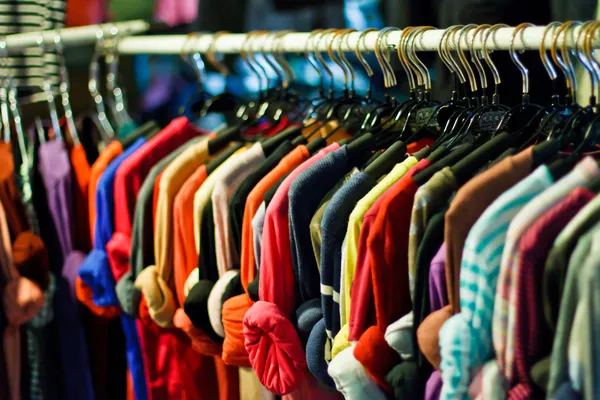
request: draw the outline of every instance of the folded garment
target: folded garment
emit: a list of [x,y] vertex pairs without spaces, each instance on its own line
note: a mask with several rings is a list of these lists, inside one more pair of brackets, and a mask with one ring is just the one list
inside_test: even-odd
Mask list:
[[20,276],[6,283],[3,289],[3,310],[9,325],[14,326],[20,326],[33,319],[43,307],[44,303],[44,295],[40,288],[36,283],[25,277]]
[[173,320],[175,327],[180,329],[190,338],[192,347],[194,350],[203,355],[214,356],[220,356],[222,349],[222,345],[214,341],[202,330],[195,327],[190,319],[183,309],[179,308],[176,312]]
[[392,388],[387,382],[385,378],[388,373],[398,364],[402,361],[398,353],[392,348],[388,344],[383,333],[378,326],[371,326],[362,334],[354,350],[354,355],[358,361],[362,364],[370,376],[386,391],[391,392]]
[[245,339],[245,347],[248,352],[251,365],[256,372],[262,384],[271,392],[281,396],[287,395],[295,390],[301,382],[305,375],[306,365],[306,358],[294,326],[275,304],[262,301],[258,301],[247,312],[244,319],[243,332]]
[[13,252],[13,262],[20,275],[37,283],[41,290],[44,291],[47,289],[49,282],[49,267],[48,254],[44,243],[40,238],[29,231],[25,231],[18,234],[12,246]]
[[159,274],[156,266],[148,266],[136,277],[135,286],[142,292],[147,304],[151,318],[161,327],[166,328],[173,326],[173,317],[177,307],[173,293],[166,283]]
[[403,361],[412,360],[415,358],[414,349],[414,345],[413,324],[414,320],[412,311],[388,326],[385,332],[385,339],[390,347],[391,347],[399,354]]
[[397,365],[390,371],[386,377],[386,380],[393,389],[395,399],[423,399],[425,391],[425,377],[421,376],[417,363],[413,361],[407,361]]
[[112,319],[119,316],[121,311],[119,307],[114,306],[102,307],[96,305],[93,300],[93,293],[91,288],[82,281],[80,277],[77,277],[75,281],[75,286],[76,296],[79,302],[83,304],[95,315],[102,318],[108,319]]
[[305,302],[299,307],[295,311],[299,337],[304,348],[305,348],[309,337],[314,327],[323,317],[322,313],[321,300],[319,297]]
[[225,338],[223,342],[223,347],[222,358],[225,363],[229,365],[243,367],[251,367],[251,365],[246,348],[243,330],[244,318],[247,312],[253,304],[246,294],[240,294],[224,302],[222,309],[222,321],[225,333]]
[[310,334],[306,348],[306,355],[307,365],[311,373],[323,384],[331,388],[335,388],[335,383],[327,371],[328,365],[325,355],[326,348],[328,345],[328,339],[325,327],[325,321],[322,317],[314,326]]
[[239,274],[239,270],[229,270],[222,275],[213,287],[208,298],[208,307],[209,319],[212,327],[216,334],[225,338],[225,334],[222,319],[222,307],[224,302],[223,298],[228,287],[232,291],[236,286],[237,281],[237,286],[241,288],[241,284]]
[[202,329],[210,338],[219,343],[222,343],[222,338],[216,334],[211,325],[209,319],[207,304],[210,293],[214,285],[214,283],[208,280],[200,280],[189,292],[184,304],[184,310],[196,328]]
[[362,366],[353,355],[354,347],[347,347],[338,354],[330,363],[328,368],[328,372],[335,382],[337,390],[342,393],[346,400],[359,400],[363,399],[378,400],[384,400],[388,399],[375,382],[371,379]]
[[439,341],[439,333],[442,326],[452,315],[452,310],[450,305],[443,308],[432,313],[424,319],[417,330],[417,340],[422,353],[435,369],[439,368],[441,361]]

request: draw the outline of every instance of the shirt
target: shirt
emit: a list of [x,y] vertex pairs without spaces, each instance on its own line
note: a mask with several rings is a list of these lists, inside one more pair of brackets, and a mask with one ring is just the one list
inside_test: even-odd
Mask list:
[[75,145],[70,152],[70,159],[72,167],[74,180],[74,188],[73,193],[75,220],[74,233],[74,248],[87,253],[91,248],[91,242],[88,217],[89,217],[88,202],[89,193],[88,188],[91,175],[91,168],[86,157],[85,151],[82,145]]
[[408,265],[410,284],[411,299],[414,299],[414,293],[418,248],[423,236],[428,222],[433,215],[447,202],[457,185],[450,167],[446,167],[432,176],[426,183],[417,190],[414,200],[411,217],[408,253]]
[[[136,279],[136,284],[143,292],[150,310],[150,315],[159,326],[165,327],[172,326],[172,321],[177,305],[175,298],[175,291],[173,257],[173,205],[176,194],[194,170],[207,161],[209,156],[208,147],[208,138],[187,146],[165,169],[160,180],[154,234],[154,241],[155,265],[146,266]],[[147,295],[147,290],[161,295],[156,298]],[[148,275],[148,281],[141,276],[143,274]],[[144,285],[137,285],[143,281]]]
[[254,254],[255,272],[260,268],[260,256],[262,245],[262,236],[263,232],[264,220],[266,212],[266,206],[263,200],[252,219],[253,243]]
[[141,137],[124,152],[109,163],[98,180],[95,197],[96,219],[99,223],[96,223],[93,236],[94,240],[94,247],[81,266],[79,273],[80,278],[92,289],[94,302],[100,306],[119,305],[118,300],[114,291],[114,278],[111,272],[105,248],[114,231],[114,177],[119,166],[147,142]]
[[244,180],[240,183],[231,196],[229,203],[229,215],[231,235],[233,239],[233,243],[236,254],[241,254],[241,247],[243,224],[245,206],[249,195],[253,189],[272,169],[276,167],[283,157],[289,153],[293,148],[291,142],[286,140],[277,147],[264,161],[259,167]]
[[90,234],[93,242],[94,239],[96,216],[96,192],[98,181],[110,163],[119,155],[123,152],[123,147],[119,141],[115,140],[107,145],[96,160],[91,167],[88,188],[89,197],[88,200],[89,222]]
[[[241,262],[240,271],[242,284],[246,292],[249,283],[253,281],[256,275],[256,270],[260,263],[260,243],[262,240],[262,232],[266,207],[264,200],[265,193],[280,179],[310,157],[310,154],[306,146],[300,145],[283,157],[279,163],[258,182],[250,192],[247,197],[244,209],[244,218],[242,223],[241,256]],[[257,222],[255,226],[253,219],[260,212],[262,216],[262,222]]]
[[398,164],[365,196],[359,201],[349,217],[348,228],[346,233],[347,241],[346,255],[345,260],[346,264],[341,267],[345,270],[345,274],[344,293],[340,294],[347,299],[346,308],[341,311],[342,315],[341,322],[342,326],[349,322],[351,298],[350,292],[354,278],[356,267],[358,251],[358,245],[364,216],[376,200],[397,181],[404,176],[410,168],[417,164],[418,160],[412,156]]
[[542,295],[538,283],[542,278],[544,262],[555,239],[560,232],[579,210],[590,200],[594,197],[593,193],[583,188],[577,188],[564,198],[565,199],[547,211],[525,231],[520,241],[518,250],[520,257],[518,276],[519,285],[516,289],[515,311],[517,315],[515,326],[515,360],[517,384],[509,391],[509,397],[525,399],[531,397],[533,393],[533,388],[530,381],[529,372],[531,365],[549,352],[551,343],[543,328]]
[[267,208],[263,230],[263,243],[261,251],[261,263],[259,283],[259,299],[276,304],[284,315],[289,317],[295,309],[296,305],[295,297],[289,295],[294,292],[296,283],[294,277],[294,270],[290,245],[289,228],[289,189],[292,183],[298,175],[331,152],[339,148],[338,144],[334,143],[307,160],[293,170],[281,184]]
[[289,208],[288,214],[291,257],[295,275],[297,299],[302,303],[311,299],[320,298],[320,281],[319,272],[312,251],[312,245],[310,237],[310,221],[323,198],[352,167],[346,145],[330,153],[299,174],[290,185],[288,194]]
[[321,285],[321,301],[327,334],[331,340],[339,332],[340,326],[340,319],[339,300],[340,294],[342,245],[347,227],[349,217],[357,202],[363,197],[378,183],[368,175],[362,172],[358,172],[334,194],[325,210],[321,223],[321,252],[320,259],[321,269],[320,273]]
[[131,157],[127,158],[119,168],[115,177],[115,232],[107,248],[112,270],[117,272],[115,280],[119,280],[123,274],[130,269],[129,262],[131,247],[131,236],[134,210],[137,194],[145,178],[152,167],[161,159],[189,140],[204,133],[196,128],[183,116],[174,120],[165,128],[151,139]]
[[469,231],[487,207],[499,196],[530,173],[533,161],[533,147],[530,147],[516,155],[507,157],[486,171],[476,176],[461,187],[452,201],[446,215],[446,224],[444,230],[444,239],[447,251],[446,280],[449,286],[448,290],[449,300],[455,314],[460,311],[458,295],[459,297],[460,268],[464,244]]
[[520,255],[515,250],[523,233],[535,219],[566,196],[573,189],[588,184],[594,179],[600,178],[600,169],[593,158],[587,156],[573,170],[554,185],[527,205],[517,214],[509,227],[506,243],[502,256],[501,266],[498,280],[499,284],[497,290],[493,321],[493,339],[496,356],[500,369],[508,382],[512,383],[514,376],[514,325],[516,317],[515,308],[515,295],[512,289],[518,287],[518,267],[520,260]]
[[10,143],[0,143],[0,200],[4,206],[5,210],[5,214],[9,230],[12,234],[14,239],[20,233],[28,229],[28,224],[25,218],[25,212],[14,178],[15,172],[15,168],[11,145]]
[[547,331],[553,334],[556,328],[557,321],[567,273],[567,266],[569,263],[569,258],[576,246],[578,241],[596,222],[600,217],[600,196],[596,196],[574,217],[560,233],[554,242],[553,246],[546,260],[544,268],[542,291],[545,320],[548,328]]
[[376,200],[366,213],[363,219],[363,225],[360,234],[358,248],[358,253],[355,277],[352,290],[352,295],[355,300],[354,305],[351,309],[350,321],[350,340],[357,340],[368,327],[376,324],[375,313],[373,312],[374,304],[371,274],[371,263],[372,257],[368,243],[368,238],[374,226],[375,221],[388,192],[392,193],[395,185],[403,185],[402,180],[411,178],[418,172],[430,165],[429,161],[425,159],[420,161],[408,170],[406,174],[385,193]]
[[[561,384],[570,380],[571,375],[575,379],[571,382],[574,387],[582,385],[578,377],[584,374],[585,362],[590,362],[587,367],[594,368],[593,360],[585,357],[594,357],[594,340],[585,343],[586,351],[589,355],[584,357],[576,351],[576,347],[570,344],[570,338],[573,337],[573,341],[586,339],[585,326],[577,319],[586,317],[580,314],[584,311],[579,305],[580,301],[588,301],[583,295],[588,293],[586,286],[595,284],[595,272],[598,268],[600,230],[597,223],[592,229],[580,238],[577,245],[570,258],[564,290],[561,302],[555,337],[552,348],[550,373],[547,391],[549,396],[555,394]],[[586,318],[595,318],[595,313],[590,313]],[[583,332],[575,332],[574,328],[583,328]],[[594,398],[593,392],[589,398]],[[593,384],[595,377],[593,377],[591,383]]]
[[483,213],[471,229],[465,242],[460,271],[460,295],[461,311],[446,321],[439,334],[442,360],[440,367],[444,383],[440,399],[468,399],[468,386],[471,379],[471,373],[493,355],[493,348],[490,338],[492,333],[492,321],[496,289],[501,257],[509,225],[516,214],[529,202],[553,183],[552,178],[546,166],[540,166],[531,174],[498,197]]
[[227,165],[219,174],[213,191],[211,197],[212,201],[213,215],[215,227],[214,232],[215,238],[217,263],[220,276],[230,269],[239,268],[239,253],[233,242],[234,242],[231,232],[229,213],[229,201],[236,188],[252,173],[258,169],[265,159],[261,143],[256,143],[234,161]]
[[185,280],[197,265],[197,254],[194,242],[193,219],[188,217],[193,213],[193,201],[195,193],[207,178],[206,165],[202,165],[189,177],[179,191],[175,198],[173,209],[174,215],[174,277],[177,296],[180,305],[184,304],[185,298],[183,291]]

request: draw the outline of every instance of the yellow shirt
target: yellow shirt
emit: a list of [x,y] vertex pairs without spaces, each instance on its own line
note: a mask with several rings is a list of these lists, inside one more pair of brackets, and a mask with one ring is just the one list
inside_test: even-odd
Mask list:
[[418,160],[414,157],[410,156],[401,163],[397,164],[384,178],[359,201],[350,215],[346,236],[346,247],[341,250],[345,253],[342,258],[343,262],[342,266],[343,270],[342,277],[340,299],[340,321],[342,328],[334,340],[334,349],[332,353],[333,358],[340,351],[349,345],[347,340],[348,328],[344,326],[347,325],[350,314],[351,300],[350,293],[355,274],[357,261],[359,239],[363,221],[366,213],[379,197],[385,193],[392,185],[403,177],[410,168],[417,164]]

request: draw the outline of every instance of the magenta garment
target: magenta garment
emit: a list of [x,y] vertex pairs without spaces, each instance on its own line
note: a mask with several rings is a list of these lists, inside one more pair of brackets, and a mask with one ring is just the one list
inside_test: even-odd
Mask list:
[[199,0],[157,0],[155,6],[155,19],[166,23],[171,26],[182,24],[188,24],[196,20],[198,14]]
[[424,400],[438,400],[440,397],[440,395],[443,384],[441,373],[439,370],[435,370],[431,375],[426,383],[425,394]]
[[446,256],[446,245],[444,242],[432,260],[430,265],[429,278],[430,314],[444,307],[449,304],[447,291],[445,270]]
[[533,388],[529,374],[530,366],[551,351],[552,343],[549,336],[544,333],[544,316],[540,281],[541,283],[546,258],[556,238],[568,223],[595,195],[587,189],[581,187],[574,190],[559,203],[550,209],[539,218],[526,230],[519,243],[520,262],[518,266],[518,284],[515,303],[516,319],[514,327],[515,339],[515,349],[516,385],[509,390],[508,399],[529,399],[533,394]]

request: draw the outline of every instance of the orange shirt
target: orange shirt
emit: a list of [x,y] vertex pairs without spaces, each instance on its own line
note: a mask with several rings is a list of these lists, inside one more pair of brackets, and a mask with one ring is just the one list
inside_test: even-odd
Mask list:
[[242,240],[241,263],[240,267],[242,284],[246,293],[248,284],[254,280],[256,272],[255,258],[253,240],[252,219],[263,201],[266,191],[282,177],[294,169],[311,156],[306,146],[300,145],[293,150],[280,161],[278,165],[263,178],[252,190],[248,196],[245,207],[242,228]]
[[184,287],[185,282],[190,273],[196,268],[197,264],[198,254],[195,247],[194,234],[193,218],[192,218],[194,198],[195,193],[200,187],[207,177],[206,165],[202,165],[189,177],[176,195],[173,208],[174,210],[174,274],[176,293],[179,305],[183,305],[185,300]]
[[91,173],[91,168],[88,162],[85,151],[82,145],[77,145],[72,148],[70,152],[70,159],[74,174],[74,195],[75,223],[74,248],[84,252],[91,250],[91,237],[89,227],[89,212],[88,208],[89,204],[88,198],[89,192],[89,185]]
[[94,237],[94,233],[96,216],[96,192],[97,184],[101,176],[111,161],[112,161],[123,152],[123,147],[121,143],[115,140],[108,144],[91,167],[89,178],[88,191],[89,194],[88,199],[89,227],[92,241]]

